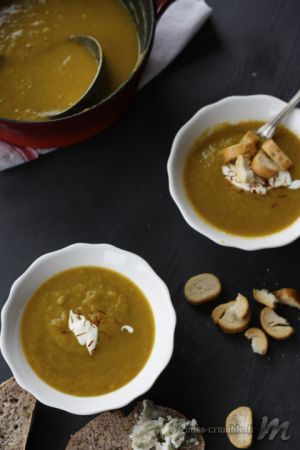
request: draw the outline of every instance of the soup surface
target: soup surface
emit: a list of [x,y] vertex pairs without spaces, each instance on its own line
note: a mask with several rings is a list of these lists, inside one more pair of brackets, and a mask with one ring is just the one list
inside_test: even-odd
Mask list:
[[[26,305],[21,322],[21,338],[24,352],[29,363],[38,376],[51,386],[66,393],[78,396],[93,396],[107,393],[116,390],[130,381],[141,371],[148,359],[152,350],[155,332],[154,320],[151,308],[146,298],[137,286],[127,278],[116,272],[107,269],[95,267],[78,267],[59,273],[45,282],[34,294]],[[85,346],[80,346],[75,336],[68,328],[69,309],[79,314],[83,315],[98,327],[98,345],[91,356]],[[133,327],[133,334],[121,328],[125,325]]]
[[[240,190],[228,183],[222,173],[222,167],[224,163],[223,156],[220,150],[225,147],[238,143],[246,132],[260,127],[263,123],[254,121],[235,124],[222,124],[201,135],[193,145],[185,163],[183,178],[186,194],[196,212],[209,223],[222,230],[236,235],[252,237],[271,234],[287,227],[300,216],[300,190],[292,190],[285,188],[279,188],[269,191],[267,195],[259,195]],[[285,127],[280,126],[273,139],[291,159],[294,164],[290,171],[293,179],[300,179],[300,139]]]
[[67,39],[72,35],[89,35],[98,39],[102,47],[105,61],[102,98],[104,98],[118,88],[130,75],[134,69],[138,56],[138,36],[134,22],[120,0],[3,0],[0,6],[0,117],[27,120],[45,120],[49,113],[57,113],[73,105],[84,93],[92,81],[96,73],[97,65],[95,58],[83,45]]

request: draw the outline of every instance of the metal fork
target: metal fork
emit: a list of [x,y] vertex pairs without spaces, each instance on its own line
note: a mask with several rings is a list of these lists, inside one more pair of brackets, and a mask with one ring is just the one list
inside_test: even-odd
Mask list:
[[271,139],[273,136],[276,130],[276,128],[280,121],[290,112],[295,108],[300,101],[300,89],[292,98],[279,114],[274,117],[270,122],[268,122],[258,129],[256,132],[259,136],[260,137],[264,139]]

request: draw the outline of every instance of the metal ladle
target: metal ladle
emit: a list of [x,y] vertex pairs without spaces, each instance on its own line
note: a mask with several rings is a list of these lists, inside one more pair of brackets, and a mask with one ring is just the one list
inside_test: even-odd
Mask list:
[[58,113],[47,114],[48,119],[57,119],[66,117],[80,112],[94,105],[101,96],[101,91],[103,79],[104,65],[104,60],[102,48],[98,40],[91,36],[85,35],[74,35],[70,36],[69,40],[77,42],[85,47],[92,53],[96,60],[98,65],[96,73],[91,83],[83,95],[79,98],[77,102],[70,107]]

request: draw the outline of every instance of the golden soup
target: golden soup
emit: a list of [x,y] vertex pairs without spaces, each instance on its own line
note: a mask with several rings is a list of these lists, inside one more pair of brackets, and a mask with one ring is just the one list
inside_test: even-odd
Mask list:
[[[57,390],[76,396],[94,396],[108,393],[121,387],[133,379],[142,369],[150,356],[154,342],[155,328],[153,315],[150,305],[141,290],[127,278],[116,272],[107,269],[95,267],[78,267],[57,274],[48,280],[35,292],[26,305],[21,322],[21,337],[24,353],[30,365],[40,378]],[[75,336],[68,328],[68,320],[70,308],[78,314],[82,314],[99,328],[98,344],[91,356],[85,346],[80,346]],[[125,324],[133,327],[133,334],[121,329]]]
[[[300,217],[300,190],[292,190],[285,188],[278,188],[270,191],[265,195],[259,195],[240,190],[228,183],[222,173],[223,159],[220,149],[238,143],[248,130],[254,130],[260,127],[263,123],[251,121],[234,124],[227,123],[218,126],[201,135],[193,145],[185,163],[183,178],[186,194],[195,211],[206,221],[217,228],[232,234],[251,237],[266,235],[277,232],[287,227]],[[274,136],[274,140],[290,158],[294,164],[290,172],[293,179],[300,179],[300,139],[287,128],[280,126]]]
[[102,98],[104,98],[118,88],[130,76],[137,62],[139,46],[137,31],[133,19],[119,0],[3,0],[0,6],[0,117],[27,120],[45,120],[49,113],[59,112],[73,105],[83,95],[95,76],[97,65],[95,58],[83,45],[67,40],[72,35],[89,35],[98,39],[102,47],[105,61]]

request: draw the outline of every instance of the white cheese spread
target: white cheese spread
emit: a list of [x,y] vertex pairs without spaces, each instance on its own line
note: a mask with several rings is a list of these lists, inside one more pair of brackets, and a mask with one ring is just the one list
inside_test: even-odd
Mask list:
[[300,188],[300,180],[295,180],[293,181],[292,181],[289,187],[289,189],[296,190]]
[[134,427],[130,436],[133,450],[172,450],[179,449],[184,443],[189,444],[198,444],[200,440],[196,437],[201,432],[195,419],[190,421],[179,417],[173,417],[169,415],[163,415],[163,410],[158,408],[153,407],[152,401],[143,401],[143,411]]
[[262,179],[264,178],[257,176],[252,170],[253,181],[251,182],[243,183],[239,181],[236,173],[236,169],[235,165],[231,164],[227,164],[222,166],[222,172],[227,181],[228,181],[233,185],[238,188],[249,192],[264,195],[266,195],[269,190],[281,187],[286,187],[294,190],[300,188],[300,180],[295,180],[293,182],[289,171],[282,171],[273,177],[268,180]]
[[70,331],[72,331],[78,342],[81,346],[85,345],[90,355],[92,355],[96,347],[98,340],[98,327],[85,318],[85,316],[76,314],[70,309],[68,324]]

